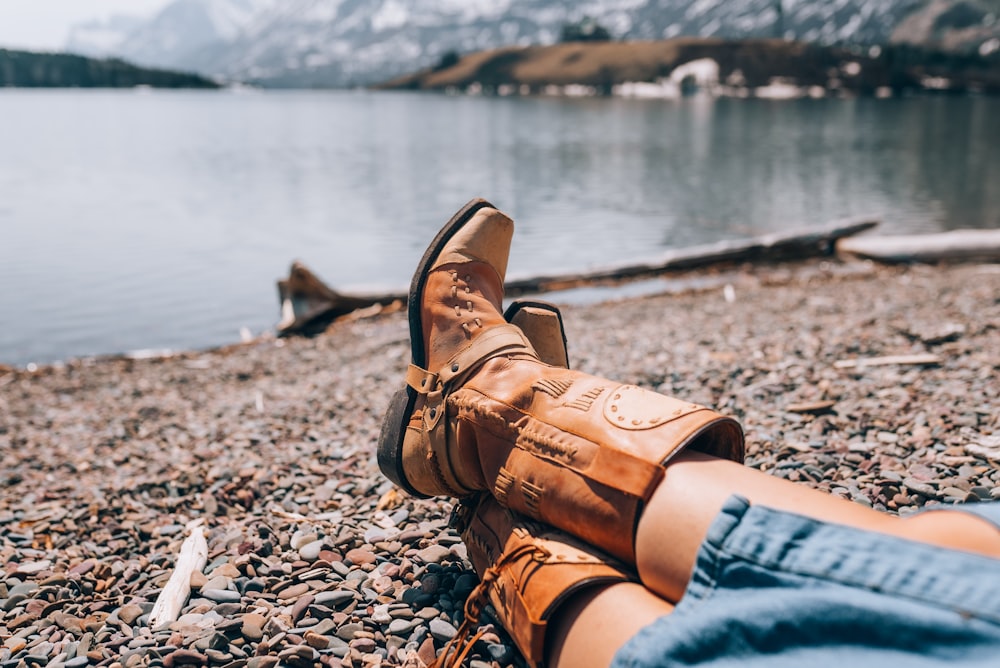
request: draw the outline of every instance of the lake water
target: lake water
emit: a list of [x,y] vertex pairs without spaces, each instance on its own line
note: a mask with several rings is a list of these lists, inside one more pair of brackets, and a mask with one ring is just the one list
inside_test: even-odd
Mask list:
[[472,196],[485,196],[519,222],[509,271],[513,275],[579,269],[654,256],[665,249],[824,223],[843,217],[873,214],[883,219],[882,233],[1000,226],[1000,98],[768,101],[719,99],[658,100],[454,97],[396,93],[280,92],[271,93],[0,90],[0,363],[17,364],[150,348],[202,348],[238,341],[241,326],[256,333],[273,328],[279,316],[275,280],[286,275],[292,259],[300,259],[336,289],[403,288],[428,240],[452,213]]

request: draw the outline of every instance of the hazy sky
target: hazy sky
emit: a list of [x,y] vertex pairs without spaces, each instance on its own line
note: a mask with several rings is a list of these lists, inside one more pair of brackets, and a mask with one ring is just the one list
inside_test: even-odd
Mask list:
[[137,15],[149,15],[167,4],[170,0],[0,0],[0,47],[53,50],[63,46],[70,28],[73,24],[95,18],[102,18],[115,13],[123,13]]

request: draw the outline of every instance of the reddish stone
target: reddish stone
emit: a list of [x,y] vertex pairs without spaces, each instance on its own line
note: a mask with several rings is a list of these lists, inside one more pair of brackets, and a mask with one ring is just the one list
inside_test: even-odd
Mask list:
[[368,564],[373,564],[376,560],[376,556],[370,549],[360,548],[356,548],[347,552],[345,559],[359,565]]

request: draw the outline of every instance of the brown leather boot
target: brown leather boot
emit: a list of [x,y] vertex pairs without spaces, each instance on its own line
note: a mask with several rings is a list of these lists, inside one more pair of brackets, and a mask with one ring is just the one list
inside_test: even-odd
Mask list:
[[545,657],[547,625],[557,609],[573,595],[590,587],[637,580],[635,573],[613,558],[561,531],[532,521],[500,506],[489,494],[482,493],[457,504],[452,517],[452,526],[460,531],[470,560],[482,580],[465,602],[465,618],[454,641],[442,654],[441,666],[460,665],[465,655],[479,637],[471,631],[479,623],[482,607],[488,602],[532,668],[542,665]]
[[415,273],[409,300],[412,363],[407,374],[407,387],[394,397],[383,424],[378,453],[381,470],[392,480],[414,494],[462,497],[487,489],[506,507],[575,535],[630,563],[634,563],[633,536],[642,507],[662,479],[666,462],[687,447],[740,462],[743,456],[743,432],[735,421],[704,407],[589,375],[543,364],[520,330],[504,321],[501,311],[504,277],[513,222],[481,199],[464,207],[435,238]]

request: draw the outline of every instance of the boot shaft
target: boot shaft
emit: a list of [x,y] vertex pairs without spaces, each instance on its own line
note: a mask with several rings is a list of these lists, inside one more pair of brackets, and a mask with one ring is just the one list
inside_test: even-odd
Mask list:
[[743,437],[738,423],[707,408],[571,370],[554,368],[531,360],[495,358],[448,399],[452,460],[464,468],[462,475],[469,487],[488,489],[504,505],[535,519],[568,531],[630,563],[634,563],[633,533],[643,506],[663,478],[665,464],[688,447],[714,456],[743,461]]
[[460,530],[473,566],[481,578],[481,583],[466,602],[466,633],[477,622],[482,605],[488,601],[531,666],[539,666],[544,662],[547,624],[559,607],[573,595],[587,588],[637,579],[633,572],[613,558],[561,531],[532,521],[501,506],[486,493],[459,503],[453,516],[453,525]]

